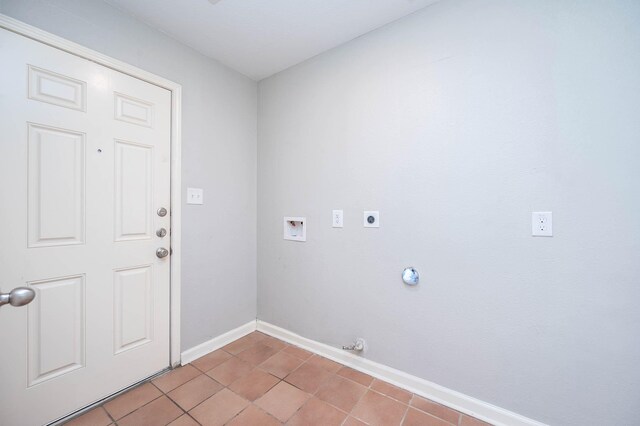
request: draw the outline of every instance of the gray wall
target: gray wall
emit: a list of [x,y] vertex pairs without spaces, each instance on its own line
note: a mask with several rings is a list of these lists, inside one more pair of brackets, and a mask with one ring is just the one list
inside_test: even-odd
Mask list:
[[200,54],[99,0],[1,0],[0,12],[182,84],[183,88],[183,153],[182,178],[184,199],[187,186],[203,187],[205,191],[203,206],[183,205],[182,272],[182,348],[187,349],[254,319],[256,315],[256,126],[257,86],[254,81]]
[[[640,3],[636,1],[568,1],[446,0],[259,83],[258,162],[258,318],[334,346],[349,343],[356,335],[366,337],[370,349],[364,356],[543,422],[560,425],[636,424],[640,415],[640,308],[640,139]],[[282,240],[282,216],[307,216],[307,243]],[[554,211],[554,238],[531,238],[531,211]],[[419,288],[403,287],[399,273],[411,264],[423,274]],[[362,210],[381,210],[381,229],[363,229]],[[345,210],[345,228],[331,229],[331,209]]]
[[[314,339],[340,346],[358,335],[367,338],[369,358],[536,419],[553,424],[632,424],[639,416],[640,311],[636,306],[640,296],[640,190],[640,86],[640,4],[636,1],[554,1],[446,0],[260,83],[258,167],[258,224],[259,318]],[[1,12],[183,84],[183,185],[205,188],[205,206],[183,206],[183,293],[182,346],[184,350],[255,318],[256,206],[256,84],[98,0],[0,0]],[[282,241],[283,215],[307,215],[309,228],[307,243]],[[553,210],[555,222],[553,239],[530,237],[530,211]],[[410,264],[422,271],[422,284],[413,290],[402,286],[398,273]],[[382,228],[363,229],[361,216],[364,209],[380,209]],[[330,227],[331,209],[345,209],[345,229]]]

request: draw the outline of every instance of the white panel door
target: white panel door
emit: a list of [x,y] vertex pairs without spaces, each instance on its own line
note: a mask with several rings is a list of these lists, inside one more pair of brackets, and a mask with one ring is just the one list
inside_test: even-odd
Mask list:
[[[157,258],[156,249],[170,247],[170,215],[160,216],[156,210],[170,205],[170,124],[171,92],[0,28],[0,221],[2,228],[0,250],[0,290],[5,293],[18,286],[29,286],[37,294],[33,302],[25,306],[0,305],[0,424],[14,426],[46,424],[128,386],[169,366],[169,257]],[[164,238],[155,234],[159,228],[167,229]]]

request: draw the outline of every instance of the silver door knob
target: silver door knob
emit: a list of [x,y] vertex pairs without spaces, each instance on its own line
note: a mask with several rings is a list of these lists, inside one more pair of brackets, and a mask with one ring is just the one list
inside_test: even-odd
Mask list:
[[156,235],[161,238],[162,238],[167,235],[167,232],[165,228],[161,228],[156,231]]
[[167,209],[163,207],[162,207],[157,210],[157,215],[161,217],[163,217],[167,215]]
[[29,303],[34,299],[36,295],[34,290],[30,288],[26,287],[18,287],[7,293],[0,293],[0,306],[7,304],[18,307],[23,306]]
[[165,248],[161,248],[163,247],[156,249],[156,256],[159,258],[163,258],[169,255],[169,251]]

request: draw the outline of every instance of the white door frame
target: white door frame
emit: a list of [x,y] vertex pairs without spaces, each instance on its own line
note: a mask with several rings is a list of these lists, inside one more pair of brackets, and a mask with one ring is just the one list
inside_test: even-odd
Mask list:
[[171,92],[171,200],[171,247],[173,252],[170,258],[170,365],[175,366],[180,365],[180,297],[181,283],[180,279],[181,253],[181,109],[181,101],[182,85],[105,55],[5,15],[0,14],[0,27],[42,43],[115,70],[166,89]]

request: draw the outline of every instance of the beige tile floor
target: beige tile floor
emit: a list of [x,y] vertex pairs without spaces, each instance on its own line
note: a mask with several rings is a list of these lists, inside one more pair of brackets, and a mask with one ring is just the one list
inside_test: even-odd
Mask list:
[[68,422],[69,426],[87,425],[96,426],[155,426],[160,425],[183,426],[201,425],[260,426],[280,425],[313,426],[404,425],[480,426],[486,423],[339,364],[258,332],[254,332],[216,351],[139,386]]

